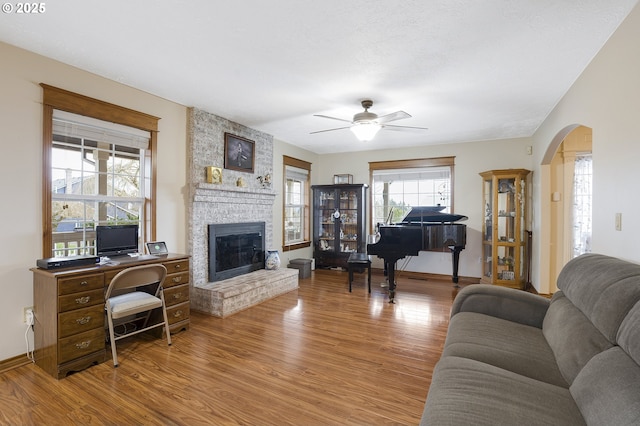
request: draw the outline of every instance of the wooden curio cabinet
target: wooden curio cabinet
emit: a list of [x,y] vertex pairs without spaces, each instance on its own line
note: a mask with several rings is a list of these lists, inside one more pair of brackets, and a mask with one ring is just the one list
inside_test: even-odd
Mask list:
[[526,231],[527,193],[526,179],[531,171],[523,169],[507,169],[487,171],[479,174],[483,177],[483,219],[482,258],[483,270],[481,282],[521,289],[525,289],[528,260]]
[[313,238],[315,263],[317,268],[338,267],[346,269],[348,256],[353,252],[366,253],[366,195],[368,184],[339,184],[337,185],[318,185],[312,186],[313,194]]

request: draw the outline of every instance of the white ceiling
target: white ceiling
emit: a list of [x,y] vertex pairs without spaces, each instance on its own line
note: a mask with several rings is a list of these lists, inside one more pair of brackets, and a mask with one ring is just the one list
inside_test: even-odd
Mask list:
[[[162,1],[140,0],[58,0],[46,2],[43,14],[0,13],[0,40],[12,44],[187,106],[193,106],[272,135],[278,139],[318,153],[328,153],[531,136],[535,130],[639,0],[271,0],[168,0]],[[358,142],[348,130],[309,135],[311,131],[340,127],[345,123],[312,116],[317,113],[348,119],[361,110],[360,101],[368,97],[375,102],[370,111],[382,115],[403,109],[414,117],[390,124],[429,127],[429,131],[401,132],[382,130],[372,142]]]

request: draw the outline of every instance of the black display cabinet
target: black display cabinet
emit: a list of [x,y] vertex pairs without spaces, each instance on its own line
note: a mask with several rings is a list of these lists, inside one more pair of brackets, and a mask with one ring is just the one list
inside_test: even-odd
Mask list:
[[335,185],[312,185],[313,195],[313,232],[314,254],[316,268],[340,267],[346,270],[348,256],[354,252],[366,253],[366,203],[368,184],[337,184]]

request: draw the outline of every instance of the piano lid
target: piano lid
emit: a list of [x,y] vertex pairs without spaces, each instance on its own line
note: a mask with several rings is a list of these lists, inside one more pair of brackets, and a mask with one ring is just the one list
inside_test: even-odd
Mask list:
[[411,209],[399,223],[404,224],[439,223],[450,222],[454,222],[466,220],[469,218],[463,215],[444,213],[441,211],[445,209],[445,206],[416,206],[411,208]]

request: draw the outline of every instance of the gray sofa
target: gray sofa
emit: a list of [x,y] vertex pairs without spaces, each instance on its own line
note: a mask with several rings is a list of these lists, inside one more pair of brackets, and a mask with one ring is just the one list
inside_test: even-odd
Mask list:
[[420,425],[640,425],[640,265],[597,254],[587,254],[572,260],[562,269],[557,282],[559,290],[550,299],[517,290],[481,284],[469,286],[461,290],[454,301],[449,328],[442,355],[434,371]]

